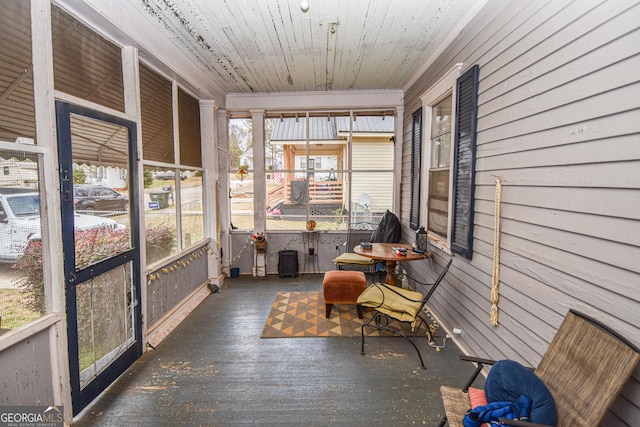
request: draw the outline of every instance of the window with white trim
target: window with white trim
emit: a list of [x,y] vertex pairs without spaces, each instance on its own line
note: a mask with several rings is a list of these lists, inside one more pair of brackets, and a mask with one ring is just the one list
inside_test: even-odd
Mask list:
[[427,173],[422,175],[427,203],[426,213],[421,213],[420,218],[426,225],[429,240],[436,246],[448,252],[456,252],[470,259],[472,254],[473,222],[473,207],[476,125],[478,73],[478,65],[474,66],[461,76],[462,64],[457,64],[424,94],[422,108],[425,115],[423,123],[427,126],[423,129],[427,146],[424,151]]
[[427,231],[445,240],[448,236],[449,195],[451,163],[452,95],[450,93],[431,108],[430,138],[429,142],[430,152],[430,159],[428,173],[428,190],[427,209],[428,213],[427,224]]

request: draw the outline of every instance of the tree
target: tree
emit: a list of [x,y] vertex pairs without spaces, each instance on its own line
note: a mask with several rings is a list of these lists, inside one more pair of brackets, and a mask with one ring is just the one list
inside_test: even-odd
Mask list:
[[230,168],[236,168],[240,166],[239,164],[240,156],[249,149],[253,147],[253,127],[251,119],[231,119],[229,122],[229,142],[230,164]]
[[271,163],[266,165],[269,170],[273,170],[274,166],[274,162],[279,162],[281,169],[283,166],[283,149],[282,145],[273,145],[271,141],[271,137],[273,130],[274,125],[274,121],[279,119],[266,119],[265,122],[265,149],[267,156],[271,156]]
[[152,185],[153,181],[153,174],[150,169],[145,169],[143,173],[143,184],[144,188],[148,188]]
[[74,168],[73,171],[73,183],[76,184],[84,184],[86,181],[86,175],[85,171],[81,168]]

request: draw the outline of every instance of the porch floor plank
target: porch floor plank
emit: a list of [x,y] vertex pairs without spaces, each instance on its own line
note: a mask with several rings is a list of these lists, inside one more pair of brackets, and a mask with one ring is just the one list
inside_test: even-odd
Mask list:
[[410,344],[398,338],[368,338],[365,357],[360,355],[360,338],[299,338],[261,339],[260,335],[277,291],[321,291],[322,275],[294,278],[270,276],[266,279],[245,278],[227,279],[220,293],[209,295],[157,348],[146,353],[74,420],[74,426],[168,426],[172,425],[215,426],[244,425],[277,426],[382,425],[404,426],[417,425],[436,425],[443,413],[439,385],[463,385],[473,369],[471,365],[458,360],[459,349],[450,342],[440,353],[429,347],[425,339],[419,344],[428,369],[420,370],[418,358]]

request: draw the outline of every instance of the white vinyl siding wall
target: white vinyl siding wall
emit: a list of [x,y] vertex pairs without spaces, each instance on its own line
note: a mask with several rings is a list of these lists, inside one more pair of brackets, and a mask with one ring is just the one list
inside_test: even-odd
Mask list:
[[[393,171],[390,167],[390,159],[393,159],[393,144],[386,142],[359,142],[355,141],[352,148],[353,152],[352,169],[354,172],[352,180],[352,199],[355,204],[360,194],[366,193],[370,195],[372,200],[372,211],[377,212],[384,212],[385,208],[391,210],[393,197],[393,186],[389,184],[393,181]],[[386,172],[368,173],[357,173],[366,170],[377,170]]]
[[[410,197],[410,133],[411,113],[421,106],[419,97],[455,63],[463,63],[463,71],[477,63],[480,68],[473,260],[456,256],[445,285],[441,286],[432,299],[431,308],[446,328],[460,327],[464,334],[457,339],[465,352],[493,358],[511,358],[535,367],[569,308],[574,308],[601,320],[640,346],[640,136],[640,4],[636,1],[560,1],[550,2],[524,1],[496,1],[482,11],[406,93],[401,199],[404,239],[411,242],[412,232],[408,229]],[[502,178],[499,326],[490,326],[489,317],[493,251],[495,178]],[[602,424],[608,426],[636,425],[640,415],[640,372],[638,368]],[[427,263],[410,263],[418,277],[436,275],[449,256],[435,249],[434,272]]]

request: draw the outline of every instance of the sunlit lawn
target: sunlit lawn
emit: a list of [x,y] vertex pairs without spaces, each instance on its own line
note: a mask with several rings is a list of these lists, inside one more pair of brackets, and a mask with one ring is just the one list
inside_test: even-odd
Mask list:
[[[145,192],[149,190],[151,191],[171,186],[174,191],[175,189],[175,180],[160,180],[154,179],[150,186],[145,188]],[[202,177],[194,176],[180,181],[181,188],[193,187],[194,186],[202,185]]]
[[14,329],[19,327],[39,318],[41,315],[37,312],[33,311],[27,307],[28,299],[32,297],[25,291],[18,289],[0,289],[0,313],[2,316],[2,321],[1,325],[2,329]]

